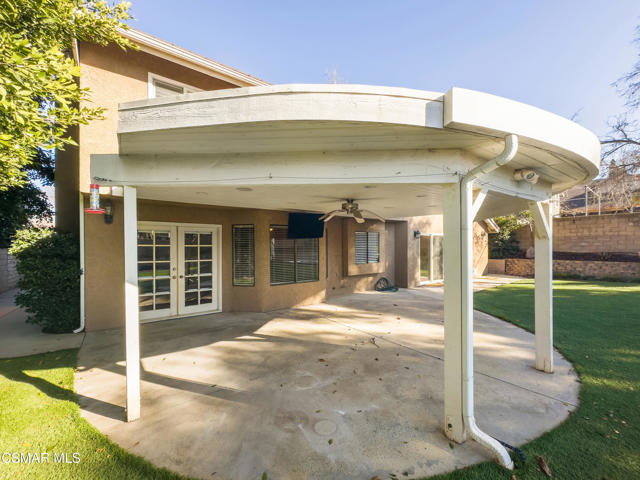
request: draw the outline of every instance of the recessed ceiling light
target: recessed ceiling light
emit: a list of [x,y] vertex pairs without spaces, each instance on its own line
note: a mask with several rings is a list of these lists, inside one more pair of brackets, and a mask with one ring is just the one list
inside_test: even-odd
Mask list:
[[197,191],[196,193],[195,191],[196,195],[201,196],[205,196],[209,194],[206,192],[201,191]]
[[426,197],[426,195],[422,194],[420,195],[416,195],[417,198],[422,198]]
[[253,189],[248,187],[236,187],[236,190],[241,191],[253,191]]
[[377,187],[374,185],[365,185],[364,188],[368,189],[372,189]]

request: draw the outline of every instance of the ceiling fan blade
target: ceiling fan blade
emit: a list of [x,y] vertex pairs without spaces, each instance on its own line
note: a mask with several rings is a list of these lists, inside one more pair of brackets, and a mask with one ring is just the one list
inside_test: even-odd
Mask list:
[[362,210],[362,212],[367,212],[365,213],[369,216],[371,216],[384,223],[385,221],[385,219],[375,213],[368,210]]
[[351,212],[354,217],[354,218],[359,219],[363,219],[363,216],[360,210],[359,209],[355,209]]
[[337,214],[341,212],[341,210],[335,210],[325,214],[320,217],[319,216],[319,220],[327,221],[328,220]]
[[356,217],[354,216],[355,221],[359,224],[365,223],[365,219],[361,217]]

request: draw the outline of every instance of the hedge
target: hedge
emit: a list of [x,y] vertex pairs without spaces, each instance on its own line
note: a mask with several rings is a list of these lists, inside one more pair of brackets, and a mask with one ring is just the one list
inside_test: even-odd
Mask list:
[[79,264],[79,249],[77,236],[69,233],[62,233],[46,228],[27,228],[16,232],[9,252],[16,258],[16,267],[19,275],[18,286],[20,292],[16,297],[16,303],[25,309],[29,315],[27,321],[41,326],[44,333],[68,333],[79,326],[80,306],[79,295],[81,270]]

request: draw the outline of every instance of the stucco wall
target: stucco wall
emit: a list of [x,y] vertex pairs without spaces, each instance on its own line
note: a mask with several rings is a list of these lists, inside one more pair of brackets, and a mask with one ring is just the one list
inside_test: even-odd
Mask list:
[[[287,285],[270,286],[269,241],[269,224],[288,224],[288,212],[226,208],[139,200],[138,205],[138,221],[216,224],[222,225],[222,256],[219,261],[222,269],[222,310],[227,311],[266,311],[323,301],[326,295],[336,295],[372,289],[379,277],[386,276],[394,283],[395,231],[397,224],[388,221],[383,227],[384,231],[385,271],[374,275],[345,276],[343,262],[343,233],[350,230],[344,228],[345,222],[355,222],[351,219],[336,218],[328,222],[326,237],[319,240],[319,281]],[[88,330],[117,327],[122,324],[124,312],[123,216],[121,199],[113,196],[114,218],[112,225],[105,224],[102,215],[85,215],[85,248],[86,322]],[[255,224],[255,269],[256,281],[254,287],[232,286],[231,239],[233,224]],[[329,243],[328,249],[324,242],[327,238]],[[324,257],[328,250],[328,263]]]
[[[610,252],[640,253],[640,213],[634,214],[599,215],[568,217],[557,217],[553,219],[553,250],[560,252],[593,253]],[[534,238],[532,230],[527,226],[516,231],[516,238],[521,249],[525,250],[534,244]]]
[[69,147],[57,153],[56,170],[56,226],[65,231],[78,231],[78,191],[88,192],[90,181],[90,167],[89,160],[91,154],[110,154],[118,152],[117,126],[118,120],[118,104],[129,101],[144,99],[148,97],[148,76],[149,72],[204,90],[212,90],[236,87],[229,83],[182,66],[144,52],[131,50],[125,51],[115,46],[104,47],[80,41],[79,54],[81,68],[80,87],[90,89],[91,106],[104,108],[104,119],[91,121],[88,125],[81,125],[68,133],[79,142],[79,148]]

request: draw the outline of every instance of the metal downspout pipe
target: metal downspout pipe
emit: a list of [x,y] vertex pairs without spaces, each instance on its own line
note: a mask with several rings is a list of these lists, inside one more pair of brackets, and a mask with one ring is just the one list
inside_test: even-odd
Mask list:
[[473,196],[473,181],[505,164],[514,158],[518,148],[518,138],[515,134],[506,135],[504,150],[494,158],[468,172],[461,181],[461,244],[462,266],[461,273],[462,303],[462,342],[463,416],[465,427],[473,439],[493,452],[500,464],[509,469],[513,469],[514,465],[507,451],[498,441],[481,430],[476,424],[474,410],[474,376],[473,315],[473,216],[472,210]]

